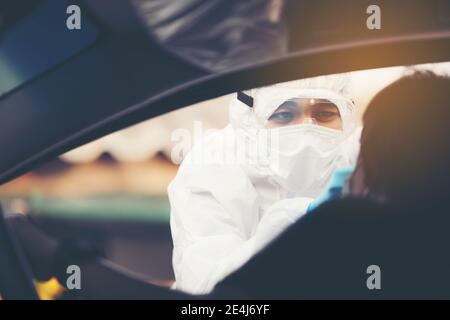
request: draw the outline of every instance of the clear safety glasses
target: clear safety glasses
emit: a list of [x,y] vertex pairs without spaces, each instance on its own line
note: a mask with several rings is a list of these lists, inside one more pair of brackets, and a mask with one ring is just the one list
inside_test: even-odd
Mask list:
[[303,124],[313,124],[337,130],[343,130],[343,125],[341,115],[338,106],[333,102],[327,99],[303,98],[294,98],[286,101],[279,105],[271,115],[267,119],[263,121],[263,126],[266,128],[275,128],[291,126]]

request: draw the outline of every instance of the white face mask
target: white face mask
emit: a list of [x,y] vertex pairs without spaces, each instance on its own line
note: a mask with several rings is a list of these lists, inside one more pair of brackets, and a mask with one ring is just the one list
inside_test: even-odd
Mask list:
[[308,197],[316,197],[327,182],[336,168],[340,165],[344,165],[343,160],[339,155],[340,145],[344,138],[343,132],[341,131],[311,124],[302,124],[293,126],[271,129],[273,134],[277,135],[276,143],[270,147],[271,157],[271,161],[269,168],[275,180],[283,187],[299,196]]

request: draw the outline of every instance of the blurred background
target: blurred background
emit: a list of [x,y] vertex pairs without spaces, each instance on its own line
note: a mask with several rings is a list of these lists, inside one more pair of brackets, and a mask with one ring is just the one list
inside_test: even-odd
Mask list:
[[[169,220],[170,208],[166,190],[177,171],[178,165],[188,150],[172,155],[173,148],[177,142],[173,135],[175,130],[186,130],[199,139],[209,129],[220,129],[228,125],[228,105],[233,95],[228,95],[166,114],[104,137],[72,151],[0,187],[0,198],[7,211],[34,215],[45,220],[52,232],[64,237],[89,237],[103,245],[110,259],[148,278],[151,282],[169,286],[173,280],[171,261],[172,244],[170,235]],[[424,68],[450,74],[450,63],[409,67],[399,67],[362,71],[351,73],[354,98],[361,116],[372,97],[382,88],[412,68]],[[196,125],[201,124],[201,132],[196,132]]]

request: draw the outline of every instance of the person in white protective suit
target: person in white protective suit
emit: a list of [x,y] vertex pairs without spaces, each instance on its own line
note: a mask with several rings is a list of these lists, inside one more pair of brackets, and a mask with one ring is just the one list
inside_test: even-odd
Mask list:
[[[231,124],[219,131],[206,137],[194,146],[182,163],[176,176],[169,186],[168,193],[171,206],[171,231],[174,244],[173,261],[177,289],[195,294],[209,293],[219,281],[240,267],[267,244],[305,213],[311,203],[323,190],[336,168],[354,165],[359,149],[359,137],[356,128],[356,108],[349,94],[350,74],[341,74],[301,80],[240,92],[230,105]],[[224,154],[222,158],[206,163],[197,160],[219,153]]]

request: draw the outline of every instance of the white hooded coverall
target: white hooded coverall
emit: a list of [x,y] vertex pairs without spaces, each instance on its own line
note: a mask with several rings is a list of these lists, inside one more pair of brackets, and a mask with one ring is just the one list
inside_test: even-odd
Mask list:
[[[318,186],[309,189],[306,194],[299,194],[285,188],[278,183],[270,170],[256,163],[249,163],[249,153],[242,150],[240,142],[250,135],[249,129],[256,129],[261,120],[266,120],[277,107],[267,101],[289,99],[298,93],[307,92],[323,95],[339,96],[349,102],[349,74],[343,74],[294,81],[248,91],[254,100],[254,107],[250,108],[236,99],[231,102],[230,109],[231,124],[219,131],[206,137],[194,146],[182,163],[176,176],[169,186],[168,193],[171,206],[171,231],[174,244],[173,257],[173,264],[176,280],[176,289],[195,294],[204,294],[210,292],[218,282],[240,267],[256,253],[304,214],[312,200],[319,195],[330,176],[324,177]],[[359,149],[359,136],[355,133],[356,113],[353,103],[337,104],[346,134],[344,141],[340,143],[338,160],[333,163],[334,167],[354,165]],[[307,174],[317,175],[316,171]]]

